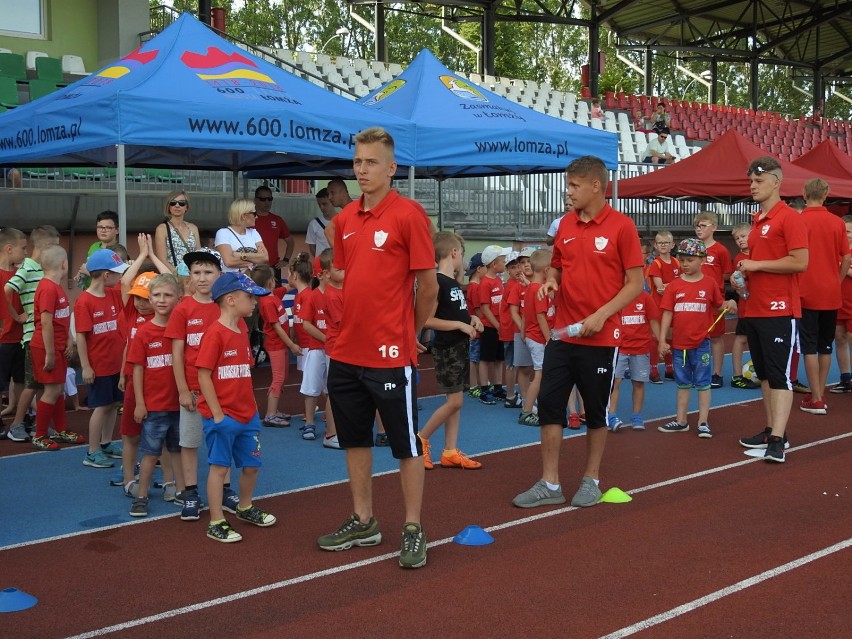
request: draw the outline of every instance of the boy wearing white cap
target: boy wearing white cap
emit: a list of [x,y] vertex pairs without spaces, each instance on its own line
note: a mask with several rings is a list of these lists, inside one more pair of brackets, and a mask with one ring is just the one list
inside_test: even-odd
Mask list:
[[502,386],[501,365],[504,359],[502,345],[499,340],[498,331],[500,324],[500,307],[504,292],[504,285],[500,276],[505,270],[505,259],[512,250],[498,245],[488,245],[481,253],[482,262],[487,270],[479,285],[479,299],[480,315],[484,328],[480,341],[480,383],[484,389],[480,399],[482,403],[493,405],[499,399],[505,399],[506,394]]

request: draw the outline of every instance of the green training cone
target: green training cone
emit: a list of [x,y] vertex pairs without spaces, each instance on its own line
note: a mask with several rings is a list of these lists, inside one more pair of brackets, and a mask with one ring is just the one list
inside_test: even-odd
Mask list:
[[617,487],[612,487],[603,494],[600,501],[608,503],[626,503],[632,501],[632,497]]

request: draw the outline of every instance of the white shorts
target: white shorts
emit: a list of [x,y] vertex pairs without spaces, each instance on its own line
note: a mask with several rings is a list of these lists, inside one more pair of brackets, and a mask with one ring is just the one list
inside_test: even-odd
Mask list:
[[[189,411],[182,406],[180,407],[179,428],[179,445],[183,448],[190,448],[195,449],[200,448],[204,440],[202,422],[202,417],[199,410]],[[197,398],[201,394],[196,391],[193,391]]]
[[309,349],[303,350],[302,363],[302,369],[303,375],[300,390],[301,394],[311,397],[317,397],[327,392],[328,362],[324,349]]
[[648,382],[650,378],[650,354],[630,355],[619,353],[614,375],[614,378],[623,379],[629,378],[633,381],[640,382]]
[[520,333],[514,333],[514,354],[513,358],[515,367],[529,367],[533,365],[533,361],[529,349]]
[[539,343],[529,338],[525,338],[525,343],[530,353],[533,369],[534,371],[538,371],[542,370],[545,347],[545,343]]
[[75,369],[69,366],[66,371],[66,379],[64,387],[64,392],[67,397],[72,397],[77,395],[78,391],[76,381],[76,373]]

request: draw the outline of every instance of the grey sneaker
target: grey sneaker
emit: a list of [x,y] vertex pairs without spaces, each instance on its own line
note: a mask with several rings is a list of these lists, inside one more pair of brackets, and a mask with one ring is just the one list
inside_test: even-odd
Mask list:
[[145,517],[148,513],[148,497],[143,497],[135,497],[132,503],[129,513],[132,517]]
[[372,517],[367,523],[362,523],[356,514],[352,514],[336,531],[318,538],[317,542],[320,548],[330,551],[348,550],[353,546],[374,546],[381,543],[382,537],[376,518]]
[[175,501],[176,496],[177,492],[174,480],[169,482],[165,482],[162,487],[163,493],[163,500],[169,502]]
[[24,442],[29,441],[30,437],[26,429],[26,425],[23,423],[16,423],[11,425],[10,426],[7,435],[8,439],[15,442]]
[[708,438],[708,439],[713,437],[713,433],[708,423],[704,422],[698,425],[697,430],[699,438]]
[[577,507],[590,507],[595,505],[600,502],[602,494],[598,486],[592,478],[588,477],[584,477],[578,490],[572,499],[571,505]]
[[512,500],[512,504],[517,507],[524,508],[531,508],[548,505],[556,505],[565,503],[566,500],[560,488],[554,491],[548,488],[548,487],[543,479],[537,482],[528,490],[518,495]]
[[427,546],[425,534],[419,524],[409,522],[404,525],[403,530],[401,550],[399,561],[399,565],[404,568],[418,568],[426,565],[427,555]]

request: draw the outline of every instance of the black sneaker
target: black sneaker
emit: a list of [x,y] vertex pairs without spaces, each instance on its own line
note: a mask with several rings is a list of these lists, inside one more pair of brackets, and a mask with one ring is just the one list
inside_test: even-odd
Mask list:
[[388,437],[386,433],[377,433],[375,437],[375,441],[374,442],[376,447],[388,447],[390,446]]
[[764,457],[764,461],[770,462],[781,463],[785,463],[785,451],[784,453],[785,443],[780,436],[769,436]]
[[[193,490],[194,491],[183,491],[181,495],[184,502],[180,518],[184,521],[197,521],[200,517],[200,500],[197,492]],[[210,536],[210,532],[208,529],[208,536]]]
[[487,391],[483,391],[479,396],[479,400],[482,404],[489,405],[495,405],[497,401],[495,397],[492,393]]
[[223,520],[215,524],[210,524],[208,525],[206,534],[208,538],[224,543],[232,543],[241,541],[242,537],[238,532],[234,530],[226,520]]
[[139,496],[139,497],[134,498],[130,509],[129,514],[134,517],[143,517],[147,516],[148,512],[147,505],[148,507],[148,496],[143,497]]
[[[765,427],[764,431],[752,437],[742,438],[738,442],[744,447],[754,449],[766,449],[771,432],[771,428]],[[787,450],[790,446],[785,434],[783,438],[783,448]]]
[[760,385],[742,376],[733,376],[731,379],[730,385],[735,388],[746,389],[756,389],[760,388]]
[[798,380],[792,381],[792,389],[794,393],[805,394],[810,394],[811,392],[810,387],[801,384]]
[[835,394],[852,393],[852,381],[842,381],[837,384],[829,389],[829,392]]
[[505,408],[514,409],[523,408],[523,402],[519,394],[516,394],[513,398],[505,400],[503,404]]
[[713,389],[720,388],[724,385],[723,376],[713,374],[711,378],[711,383],[710,387]]
[[245,521],[254,525],[262,527],[272,526],[277,520],[275,516],[260,509],[252,504],[248,509],[244,510],[237,508],[235,513],[237,518],[242,521]]
[[507,393],[505,388],[501,385],[494,384],[490,386],[490,391],[496,399],[501,399],[505,400],[507,397]]

